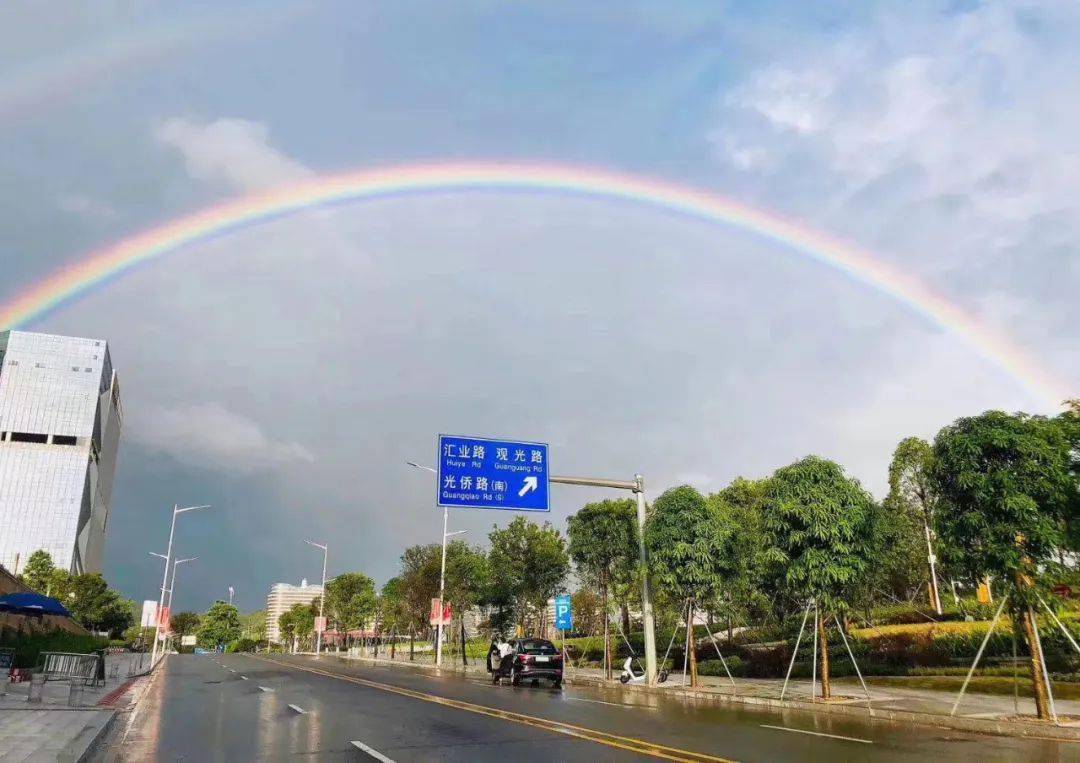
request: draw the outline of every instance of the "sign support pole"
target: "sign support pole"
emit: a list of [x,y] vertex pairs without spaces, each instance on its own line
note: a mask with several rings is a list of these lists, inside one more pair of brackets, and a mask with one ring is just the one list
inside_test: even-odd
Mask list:
[[438,615],[436,650],[436,666],[441,666],[442,660],[443,630],[443,621],[445,578],[446,552],[448,521],[448,508],[444,506],[444,518],[442,540],[441,565],[440,570],[439,599],[439,605],[440,611]]
[[647,548],[644,539],[646,516],[646,509],[644,493],[644,477],[638,473],[632,481],[562,476],[551,476],[548,480],[552,483],[568,484],[629,490],[635,494],[639,549],[639,562],[643,570],[642,583],[642,610],[644,633],[646,665],[646,677],[648,685],[656,685],[657,661],[655,638],[655,624],[651,598]]

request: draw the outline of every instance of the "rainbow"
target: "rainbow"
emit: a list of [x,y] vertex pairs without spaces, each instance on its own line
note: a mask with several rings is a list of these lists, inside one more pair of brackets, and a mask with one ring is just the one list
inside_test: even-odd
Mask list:
[[1062,385],[1050,377],[1007,337],[984,326],[970,314],[880,257],[806,226],[707,191],[652,178],[592,168],[526,163],[463,162],[403,165],[318,177],[296,184],[237,198],[171,221],[92,252],[52,274],[0,306],[0,327],[22,326],[136,266],[192,244],[279,218],[339,204],[412,195],[477,190],[503,190],[576,195],[634,203],[748,231],[809,257],[896,299],[933,323],[956,335],[1015,379],[1040,402],[1055,410],[1067,396]]

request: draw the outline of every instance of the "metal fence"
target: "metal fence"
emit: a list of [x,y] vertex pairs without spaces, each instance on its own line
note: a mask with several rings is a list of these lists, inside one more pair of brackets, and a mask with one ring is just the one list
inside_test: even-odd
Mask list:
[[85,684],[96,685],[98,681],[104,682],[104,658],[98,654],[87,654],[48,652],[42,652],[43,665],[41,671],[44,681],[63,679],[71,679],[82,680]]

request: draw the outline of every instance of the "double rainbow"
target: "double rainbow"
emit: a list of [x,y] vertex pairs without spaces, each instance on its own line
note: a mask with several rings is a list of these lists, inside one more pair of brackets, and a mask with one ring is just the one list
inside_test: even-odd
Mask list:
[[1061,384],[1050,377],[1007,337],[984,326],[971,315],[898,268],[860,248],[797,223],[709,192],[650,178],[599,169],[543,164],[463,162],[403,165],[328,176],[231,200],[174,220],[92,252],[75,263],[57,271],[0,306],[0,328],[23,326],[139,264],[204,240],[278,218],[345,203],[412,195],[473,190],[510,190],[603,198],[643,205],[748,231],[809,257],[896,299],[932,322],[958,336],[988,360],[1002,368],[1040,401],[1055,410],[1066,395]]

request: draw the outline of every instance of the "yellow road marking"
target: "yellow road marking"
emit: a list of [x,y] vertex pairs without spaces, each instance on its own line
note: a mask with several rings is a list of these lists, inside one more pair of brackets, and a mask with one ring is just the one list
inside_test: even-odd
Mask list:
[[426,693],[356,677],[253,655],[248,656],[277,665],[321,675],[441,705],[501,719],[605,745],[682,763],[737,763],[729,759],[667,746],[633,738],[620,736],[559,721],[523,714]]

